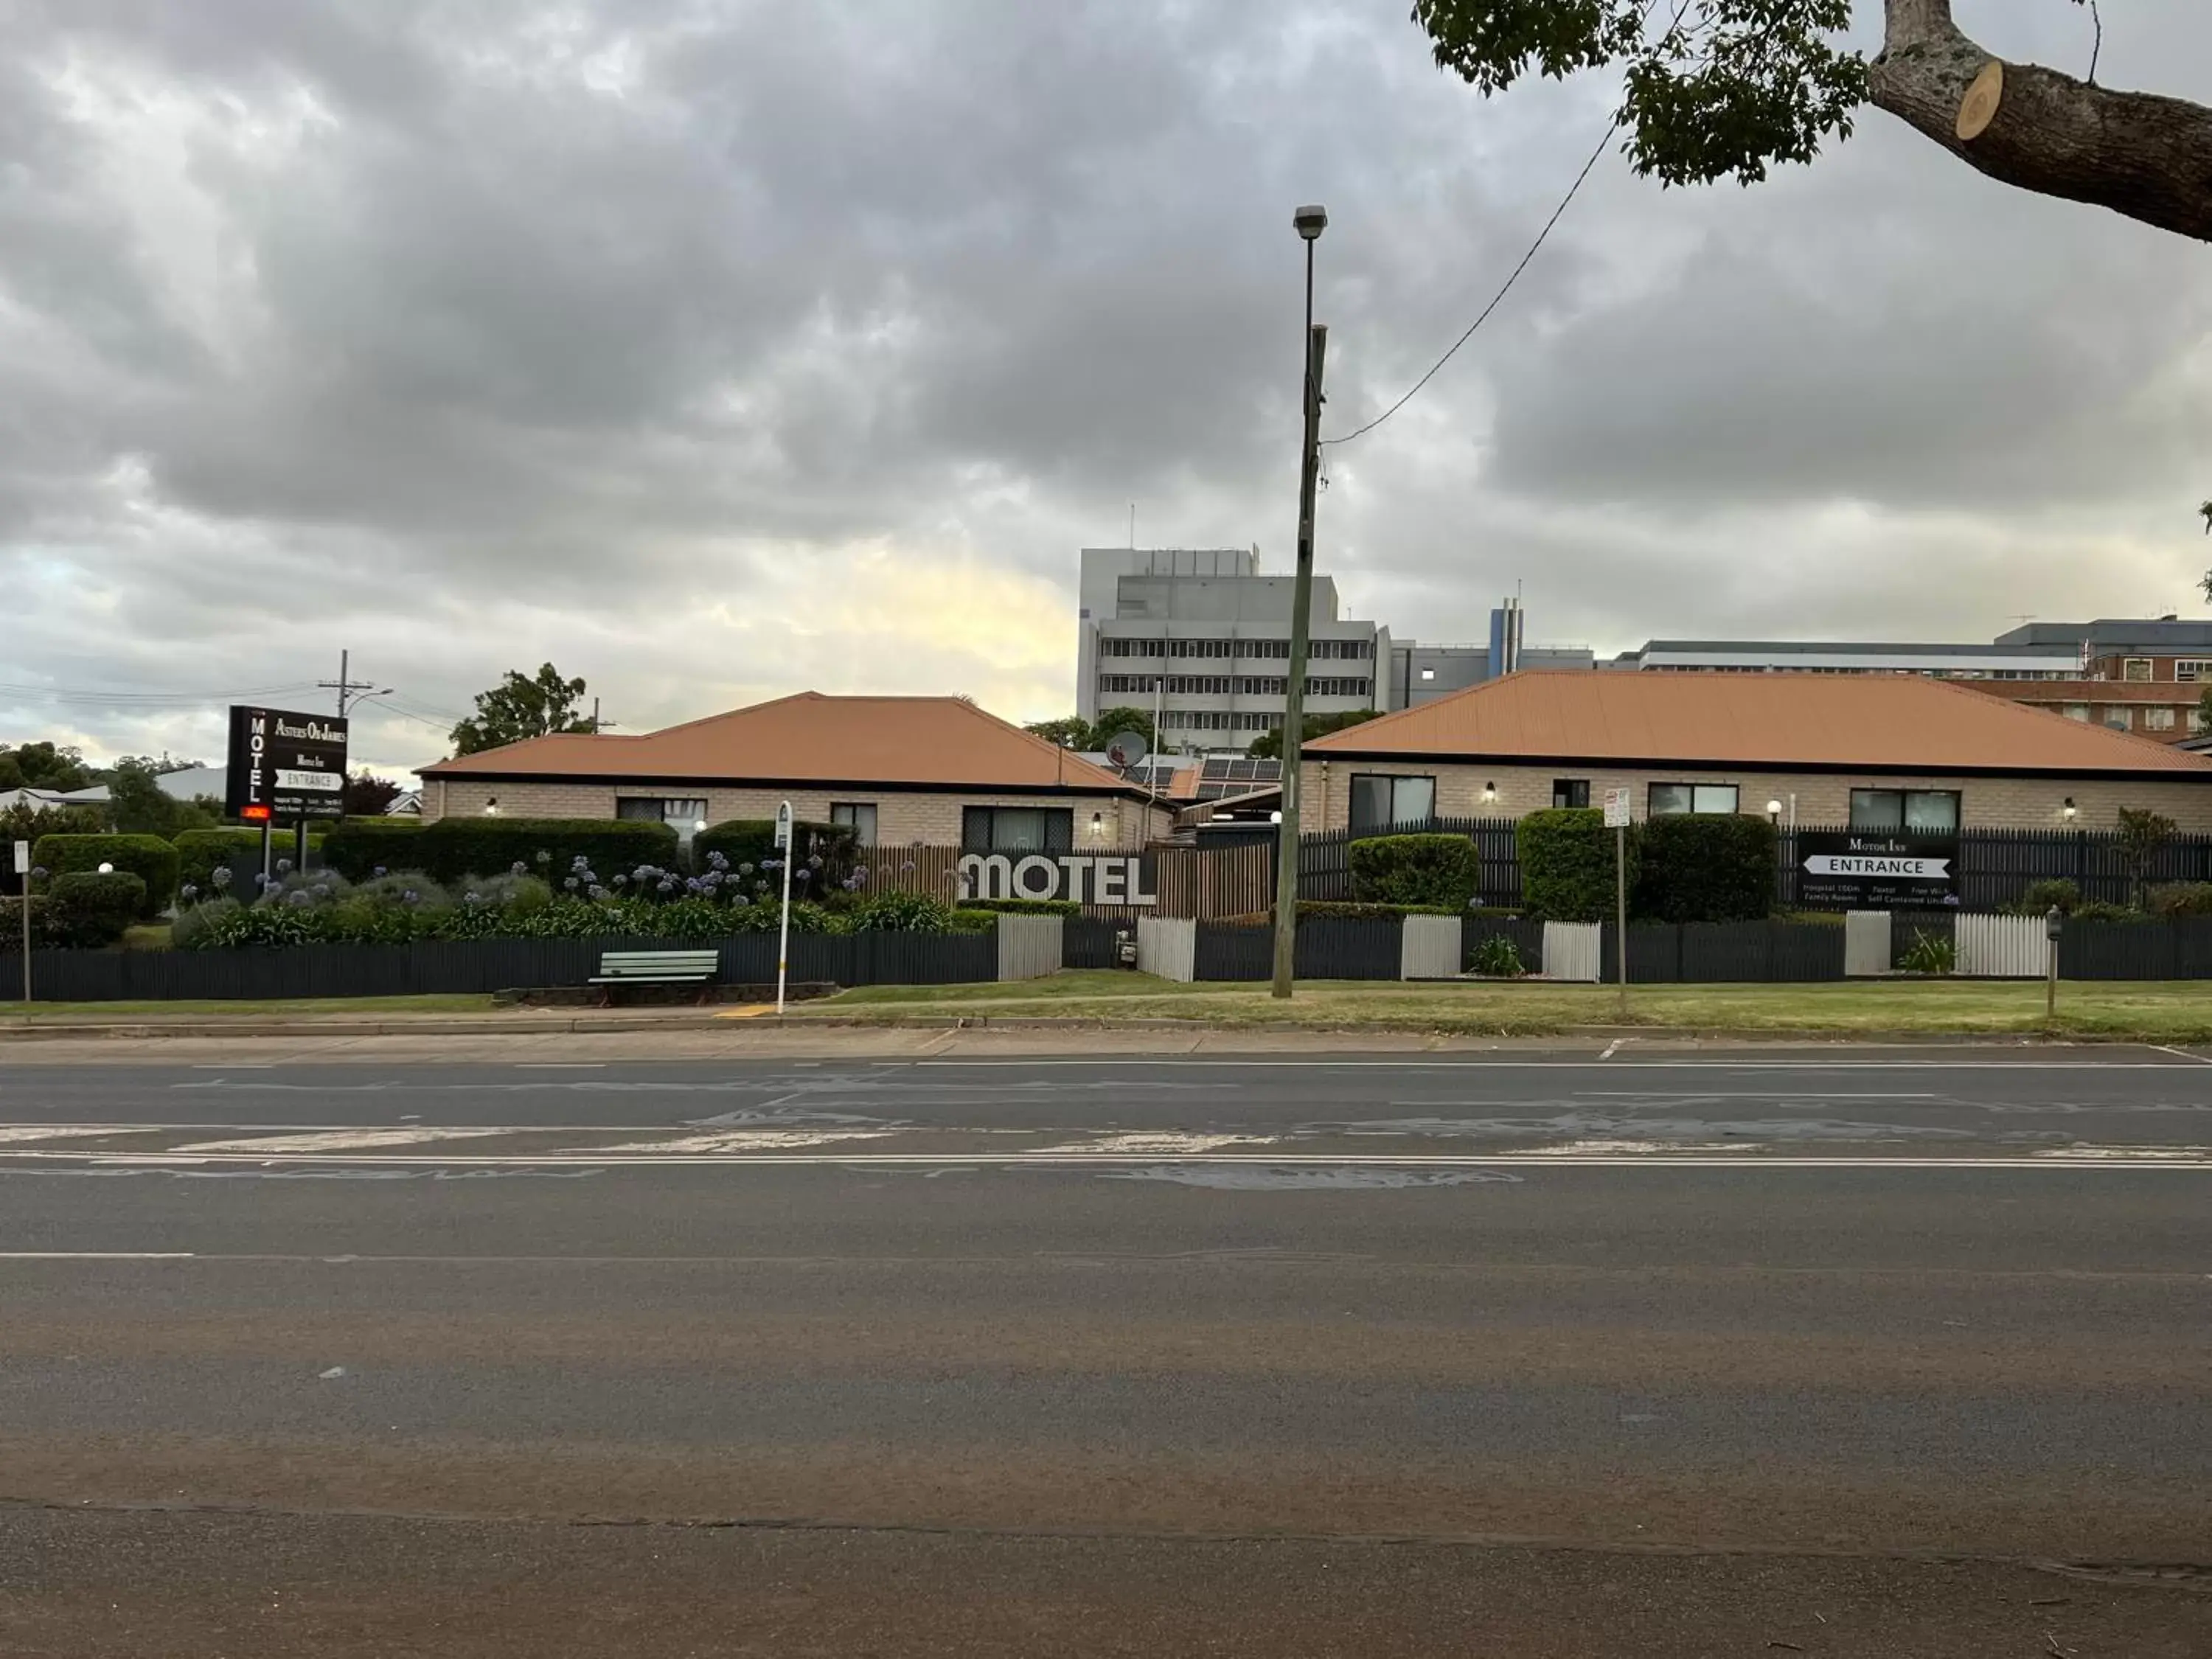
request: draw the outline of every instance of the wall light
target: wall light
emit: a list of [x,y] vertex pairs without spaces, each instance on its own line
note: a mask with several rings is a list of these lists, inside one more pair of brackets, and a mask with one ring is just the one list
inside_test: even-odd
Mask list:
[[2077,817],[2078,811],[2074,797],[2066,797],[2062,810],[2062,817],[2069,822]]
[[1498,790],[1494,781],[1487,781],[1485,785],[1482,793],[1482,799],[1486,804],[1493,803],[1498,799]]
[[483,811],[486,815],[497,815],[499,809],[497,797],[488,797]]
[[696,820],[693,826],[695,832],[703,832],[709,827],[707,818],[702,817]]
[[1103,812],[1094,811],[1091,819],[1090,830],[1091,837],[1095,840],[1103,840],[1105,834],[1105,823]]
[[1778,819],[1782,811],[1782,804],[1778,799],[1770,799],[1766,805],[1765,811],[1771,818]]

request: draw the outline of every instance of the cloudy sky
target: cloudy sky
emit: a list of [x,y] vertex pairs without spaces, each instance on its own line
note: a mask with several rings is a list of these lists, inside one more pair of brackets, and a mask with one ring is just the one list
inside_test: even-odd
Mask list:
[[[220,704],[239,692],[313,708],[343,647],[393,702],[364,709],[356,754],[400,769],[441,755],[443,728],[506,669],[553,659],[633,731],[795,690],[959,691],[1017,719],[1072,708],[1074,556],[1086,544],[1164,545],[1246,545],[1285,566],[1294,518],[1300,264],[1291,206],[1325,202],[1319,313],[1332,326],[1328,428],[1345,431],[1394,399],[1462,328],[1520,255],[1602,131],[1615,86],[1532,84],[1489,104],[1436,69],[1400,0],[0,0],[0,742],[52,736],[102,757],[165,749],[220,759]],[[1759,188],[1663,191],[1607,158],[1507,306],[1403,414],[1330,457],[1320,553],[1352,609],[1424,640],[1479,638],[1494,599],[1522,586],[1532,639],[1618,649],[1667,635],[1986,639],[2016,618],[2204,611],[2192,586],[2209,558],[2192,508],[2212,487],[2212,252],[2098,211],[2006,191],[1871,110],[1851,143]],[[2108,0],[2103,81],[2212,100],[2212,9],[2198,0]],[[1960,22],[2006,55],[2086,67],[2087,18],[2066,0],[1961,0]]]

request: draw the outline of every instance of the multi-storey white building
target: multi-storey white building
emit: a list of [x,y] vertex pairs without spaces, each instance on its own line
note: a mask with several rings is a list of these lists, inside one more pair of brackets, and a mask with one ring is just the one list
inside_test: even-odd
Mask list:
[[[1078,710],[1086,720],[1118,705],[1153,711],[1162,747],[1198,750],[1240,748],[1282,725],[1286,699],[1293,576],[1260,574],[1256,550],[1085,549],[1080,554]],[[1305,711],[1316,715],[1387,708],[1390,634],[1371,622],[1344,618],[1333,580],[1318,574],[1313,579]]]

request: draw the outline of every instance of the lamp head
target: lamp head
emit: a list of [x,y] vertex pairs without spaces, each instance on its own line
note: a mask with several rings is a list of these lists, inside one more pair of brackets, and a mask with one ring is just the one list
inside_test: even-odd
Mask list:
[[1318,204],[1308,204],[1294,210],[1293,226],[1300,236],[1310,242],[1316,240],[1327,226],[1328,216],[1325,208]]

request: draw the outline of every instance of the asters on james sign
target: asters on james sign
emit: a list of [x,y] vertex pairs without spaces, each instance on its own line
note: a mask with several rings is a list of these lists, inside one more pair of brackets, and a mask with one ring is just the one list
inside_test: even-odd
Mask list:
[[1796,840],[1800,861],[1799,903],[1812,908],[1864,909],[1948,908],[1959,904],[1957,837],[1855,832],[1802,832]]
[[228,814],[252,821],[280,822],[343,817],[347,759],[348,721],[343,718],[234,705],[231,708],[226,803]]

